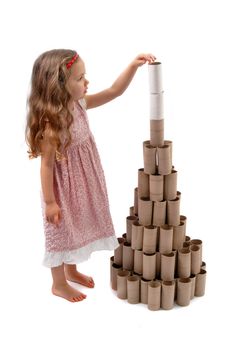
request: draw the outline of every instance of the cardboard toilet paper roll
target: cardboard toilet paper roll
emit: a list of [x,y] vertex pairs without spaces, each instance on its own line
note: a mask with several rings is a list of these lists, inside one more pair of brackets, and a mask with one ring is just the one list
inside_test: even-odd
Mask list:
[[172,246],[173,244],[173,227],[168,225],[164,225],[160,227],[159,247],[159,252],[162,254],[167,253],[171,253],[173,248]]
[[191,274],[191,253],[189,249],[190,248],[183,248],[178,250],[178,257],[177,262],[178,276],[181,278],[188,278]]
[[151,225],[144,227],[143,242],[143,246],[142,248],[144,253],[151,254],[155,253],[156,252],[157,240],[157,227],[152,225]]
[[134,221],[132,224],[132,234],[131,245],[132,249],[142,249],[143,245],[143,236],[144,228],[138,221]]
[[112,266],[112,279],[111,286],[113,290],[117,290],[117,275],[120,270],[122,270],[122,266],[117,265],[113,263]]
[[138,190],[137,186],[134,190],[134,214],[137,215],[138,215]]
[[164,118],[164,91],[161,92],[157,94],[150,94],[150,119],[153,120],[159,120]]
[[165,310],[169,310],[173,308],[174,304],[175,286],[175,281],[173,280],[171,281],[163,281],[161,287],[161,307]]
[[190,275],[191,283],[191,295],[190,299],[193,299],[194,298],[195,290],[195,286],[196,276],[193,274]]
[[[171,158],[172,160],[173,148],[173,142],[169,140],[164,140],[164,145],[169,145],[170,146],[170,150]],[[174,167],[173,165],[173,169],[174,171]]]
[[168,200],[167,203],[167,221],[168,225],[176,226],[180,225],[180,199],[178,198],[173,199],[175,200]]
[[132,269],[133,271],[134,261],[134,253],[131,247],[131,244],[127,242],[124,242],[123,245],[123,265],[122,263],[123,269],[131,271]]
[[186,231],[187,221],[187,217],[183,215],[180,215],[180,221],[183,222],[184,222],[184,232],[186,236]]
[[200,273],[196,275],[195,290],[195,296],[200,297],[198,296],[203,296],[205,294],[206,278],[206,274],[207,274],[206,270],[203,270],[201,269]]
[[114,263],[117,265],[122,265],[122,260],[123,248],[124,238],[120,237],[122,238],[117,238],[119,245],[119,247],[114,250]]
[[161,62],[153,62],[148,65],[149,84],[149,87],[150,93],[157,94],[155,93],[159,93],[163,91],[162,80],[162,67]]
[[173,249],[177,249],[177,250],[182,248],[185,240],[185,226],[184,222],[181,221],[179,225],[173,227]]
[[179,278],[177,281],[177,304],[181,306],[185,306],[189,305],[191,297],[191,279],[189,278]]
[[134,216],[127,216],[126,219],[126,226],[127,242],[130,243],[131,243],[132,231],[132,223],[138,220],[138,217]]
[[190,241],[190,245],[195,245],[199,246],[200,250],[200,260],[202,264],[202,240],[198,239],[191,239]]
[[206,270],[206,262],[202,261],[201,268],[202,270]]
[[131,206],[129,209],[129,216],[135,216],[134,211],[134,206]]
[[171,253],[161,254],[161,279],[164,281],[171,281],[174,279],[175,269],[175,255],[172,251]]
[[136,304],[139,303],[140,299],[140,280],[138,276],[134,275],[133,276],[129,276],[127,279],[127,293],[128,303],[132,304]]
[[170,146],[168,145],[164,145],[162,146],[158,146],[157,150],[158,158],[158,173],[162,175],[166,175],[171,174],[172,170],[171,155],[170,150]]
[[155,174],[156,170],[156,147],[155,147],[151,145],[146,145],[144,149],[144,173],[149,174]]
[[143,278],[145,278],[147,280],[151,280],[155,278],[156,276],[156,253],[152,254],[143,253]]
[[149,187],[149,175],[144,172],[144,168],[140,168],[139,170],[138,168],[138,196],[139,198],[144,197],[149,197],[149,192],[150,194]]
[[176,199],[177,195],[176,196],[177,190],[177,171],[175,170],[171,170],[173,171],[169,174],[164,176],[164,199],[167,200],[172,200]]
[[156,120],[150,119],[150,145],[155,147],[164,145],[164,119]]
[[161,226],[165,224],[166,220],[166,202],[164,199],[163,201],[157,202],[156,201],[154,202],[153,211],[153,225],[157,226]]
[[129,275],[129,271],[125,270],[119,270],[117,274],[117,297],[121,299],[127,299],[127,279]]
[[162,175],[151,175],[150,173],[149,178],[150,195],[150,199],[153,201],[161,201],[163,200],[164,182],[164,176]]
[[160,276],[161,268],[161,253],[157,251],[156,254],[156,278],[157,280]]
[[141,281],[141,289],[140,293],[141,297],[141,303],[146,304],[148,303],[148,283],[151,281],[144,279],[142,276]]
[[149,197],[140,197],[138,201],[138,210],[139,222],[144,226],[146,226],[151,225],[152,221],[153,203],[150,199]]
[[191,257],[191,273],[195,275],[199,273],[200,273],[201,267],[201,262],[202,264],[201,257],[201,251],[199,246],[195,245],[190,245]]
[[134,252],[134,272],[140,275],[142,275],[143,269],[143,253],[142,249],[135,249]]
[[161,299],[161,283],[158,281],[150,281],[148,285],[148,309],[154,311],[158,310],[160,309]]
[[114,256],[111,256],[110,259],[110,283],[112,287],[112,266],[114,262]]

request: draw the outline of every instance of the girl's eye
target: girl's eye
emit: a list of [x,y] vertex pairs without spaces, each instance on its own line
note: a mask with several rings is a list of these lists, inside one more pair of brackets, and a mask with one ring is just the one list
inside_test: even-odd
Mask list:
[[82,75],[79,79],[76,80],[81,81],[85,76],[86,75]]

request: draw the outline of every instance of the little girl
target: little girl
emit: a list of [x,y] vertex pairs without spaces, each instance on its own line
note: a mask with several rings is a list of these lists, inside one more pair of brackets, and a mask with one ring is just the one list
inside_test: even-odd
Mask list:
[[72,281],[93,288],[94,284],[93,279],[77,271],[76,264],[88,259],[92,252],[103,249],[114,250],[118,245],[111,217],[104,174],[95,141],[90,129],[86,109],[97,107],[106,103],[121,95],[127,88],[135,74],[138,67],[148,62],[153,62],[156,58],[151,54],[141,54],[137,56],[117,79],[111,87],[92,95],[87,95],[89,81],[85,77],[86,72],[84,62],[77,52],[71,50],[57,49],[42,53],[36,60],[33,67],[31,81],[31,90],[28,99],[28,111],[26,127],[26,141],[29,147],[29,159],[41,156],[41,200],[46,246],[44,265],[50,268],[53,280],[52,293],[73,302],[80,301],[86,298],[86,295],[71,287],[67,281]]

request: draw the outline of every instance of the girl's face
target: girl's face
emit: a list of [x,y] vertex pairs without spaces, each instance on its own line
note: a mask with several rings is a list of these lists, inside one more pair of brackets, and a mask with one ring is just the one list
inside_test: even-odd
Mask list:
[[84,97],[84,96],[87,92],[87,87],[89,83],[89,82],[85,77],[85,66],[83,61],[79,56],[77,60],[71,67],[71,74],[67,81],[66,86],[66,88],[71,95],[73,100],[76,101]]

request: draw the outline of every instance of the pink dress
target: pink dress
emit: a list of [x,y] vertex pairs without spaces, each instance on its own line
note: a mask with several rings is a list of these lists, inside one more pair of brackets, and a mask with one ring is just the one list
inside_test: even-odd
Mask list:
[[89,127],[88,119],[84,105],[84,100],[80,100],[75,106],[72,112],[74,119],[71,129],[72,138],[72,142],[67,151],[66,160],[62,160],[61,162],[55,161],[54,172],[54,192],[57,203],[61,210],[61,220],[58,227],[53,224],[47,222],[44,211],[45,207],[42,190],[40,190],[45,237],[45,243],[46,249],[43,264],[48,267],[53,267],[61,265],[62,263],[73,264],[79,263],[88,259],[91,253],[98,250],[112,250],[118,247],[118,243],[115,233],[109,208],[109,204],[104,174],[99,155],[93,135]]

